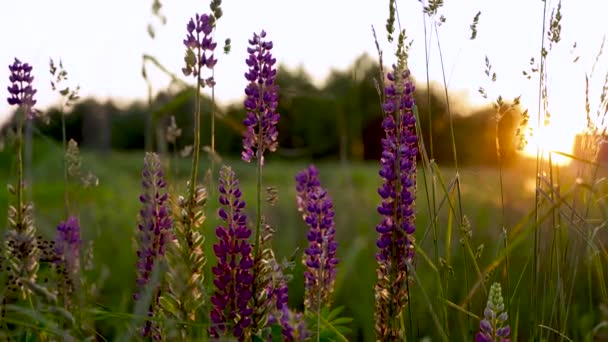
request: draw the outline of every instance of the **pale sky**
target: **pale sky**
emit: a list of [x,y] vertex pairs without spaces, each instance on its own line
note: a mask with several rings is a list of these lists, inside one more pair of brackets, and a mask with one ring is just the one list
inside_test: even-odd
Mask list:
[[[125,99],[146,99],[147,89],[141,75],[142,54],[147,53],[155,56],[172,71],[179,74],[183,64],[185,28],[190,17],[209,10],[207,1],[163,0],[163,12],[169,21],[165,27],[157,25],[157,37],[153,41],[146,33],[147,22],[156,21],[150,10],[152,0],[18,0],[0,0],[0,70],[4,70],[0,83],[4,95],[0,109],[0,121],[10,111],[5,101],[9,66],[15,56],[34,66],[35,86],[38,90],[37,99],[41,109],[57,100],[58,96],[51,91],[49,83],[48,60],[61,58],[70,75],[69,84],[80,84],[82,95]],[[278,61],[292,67],[303,65],[318,82],[322,82],[330,68],[346,69],[361,53],[376,54],[370,27],[375,26],[385,53],[385,63],[392,63],[392,47],[387,43],[384,27],[388,13],[388,0],[225,0],[223,4],[224,15],[218,23],[217,40],[221,42],[228,36],[232,39],[231,55],[220,55],[216,70],[216,95],[220,102],[240,100],[246,83],[244,78],[247,41],[253,33],[265,29],[274,44],[273,52]],[[439,29],[444,63],[453,98],[462,98],[473,103],[483,102],[477,91],[480,85],[488,85],[484,73],[484,56],[488,55],[498,76],[497,84],[487,87],[492,98],[500,94],[507,98],[522,95],[522,103],[536,113],[538,80],[525,80],[520,71],[527,68],[530,57],[538,58],[540,43],[543,1],[539,0],[448,0],[441,12],[448,20]],[[605,16],[608,11],[608,2],[600,0],[565,0],[562,5],[562,41],[549,56],[549,90],[555,135],[571,134],[584,126],[584,74],[589,72],[603,38],[608,32]],[[413,0],[398,0],[401,23],[414,41],[409,62],[414,77],[421,82],[425,80],[423,17],[420,2]],[[599,64],[591,90],[592,111],[597,103],[608,60],[604,54]],[[431,40],[430,75],[432,80],[441,81],[442,76],[435,35]],[[476,40],[469,41],[471,20],[478,11],[482,11]],[[168,85],[168,79],[148,68],[157,90]],[[575,65],[570,50],[575,40],[577,44],[576,54],[580,59]],[[548,1],[549,8],[557,7],[557,1]]]

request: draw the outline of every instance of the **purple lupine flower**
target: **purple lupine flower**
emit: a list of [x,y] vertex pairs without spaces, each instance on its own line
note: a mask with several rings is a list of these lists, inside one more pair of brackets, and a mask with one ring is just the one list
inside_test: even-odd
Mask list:
[[7,100],[9,105],[14,105],[23,107],[24,110],[28,119],[33,119],[36,115],[37,111],[33,108],[37,101],[33,98],[37,91],[32,85],[34,78],[31,74],[33,67],[27,63],[22,63],[19,59],[15,58],[13,64],[9,66],[10,74],[9,78],[11,85],[7,88],[10,96]]
[[504,302],[501,291],[501,287],[499,283],[494,283],[491,287],[486,307],[484,311],[484,317],[480,323],[480,332],[477,333],[475,337],[476,342],[510,342],[510,326],[507,324],[508,316],[507,312],[505,311]]
[[251,317],[253,309],[249,303],[252,297],[253,273],[252,245],[248,241],[252,232],[247,226],[247,218],[243,211],[246,204],[241,198],[242,193],[239,188],[239,183],[234,172],[230,167],[225,166],[220,170],[219,189],[219,202],[222,206],[217,213],[225,225],[216,227],[216,235],[219,241],[213,245],[214,252],[218,259],[218,264],[211,269],[215,277],[214,283],[216,290],[211,299],[213,306],[211,313],[211,318],[213,325],[210,330],[212,337],[217,338],[221,335],[228,335],[229,331],[242,342],[247,336],[246,328],[252,324]]
[[326,189],[322,188],[318,176],[318,170],[312,165],[296,175],[296,184],[298,206],[301,210],[303,218],[310,228],[307,234],[309,245],[304,252],[303,260],[306,270],[304,274],[306,291],[305,300],[305,309],[316,311],[322,305],[330,305],[336,273],[336,266],[338,262],[336,255],[337,244],[334,240],[335,235],[334,214],[333,205]]
[[[132,297],[138,301],[145,288],[150,282],[153,270],[161,260],[165,252],[165,245],[170,238],[170,231],[172,227],[172,222],[168,200],[168,195],[165,190],[166,184],[159,157],[154,153],[146,153],[142,175],[142,182],[143,192],[139,199],[142,204],[142,208],[140,212],[140,221],[138,225],[139,241],[140,245],[137,254],[138,259],[137,266],[137,291]],[[161,339],[159,327],[148,319],[141,331],[142,336],[157,340]],[[148,309],[148,317],[154,317],[156,307],[159,303],[160,293],[158,285],[154,290],[151,303]]]
[[[386,115],[382,125],[386,135],[382,142],[383,149],[379,174],[385,181],[378,191],[383,203],[378,207],[378,212],[385,217],[376,229],[380,236],[377,241],[377,245],[380,250],[377,256],[379,263],[396,257],[403,262],[412,260],[413,251],[410,239],[415,230],[415,217],[414,209],[416,174],[417,137],[415,129],[415,118],[412,112],[414,101],[413,96],[414,86],[409,80],[409,72],[405,70],[399,79],[403,83],[396,86],[394,73],[389,73],[388,78],[390,82],[385,91],[386,95],[386,102],[382,105]],[[397,255],[391,255],[391,244],[396,244]]]
[[278,146],[278,133],[277,126],[280,116],[276,111],[278,104],[278,87],[274,84],[277,72],[275,67],[276,59],[272,57],[271,50],[273,46],[272,41],[265,41],[266,32],[262,31],[259,35],[254,33],[253,39],[249,40],[251,47],[247,49],[249,56],[246,61],[249,68],[244,77],[250,82],[245,89],[246,98],[244,105],[247,112],[246,118],[243,122],[246,128],[244,133],[242,159],[249,162],[255,157],[259,157],[262,164],[264,160],[263,155],[266,150],[274,152]]
[[309,193],[308,189],[316,188],[321,186],[319,178],[318,170],[312,165],[310,165],[307,170],[301,172],[296,175],[296,199],[298,211],[304,215],[305,215],[307,210],[309,199]]
[[279,322],[282,329],[282,333],[284,341],[303,341],[313,335],[310,332],[306,327],[303,313],[298,313],[292,312],[286,305],[281,311],[281,316]]
[[[80,252],[81,244],[79,223],[77,217],[70,217],[64,222],[62,222],[58,225],[53,247],[49,252],[50,256],[49,260],[53,260],[56,267],[58,278],[58,291],[66,308],[70,308],[74,304],[72,295],[78,293],[80,284],[80,278],[79,274],[80,268]],[[43,248],[43,256],[45,252]]]
[[[282,316],[285,311],[289,311],[287,303],[288,303],[288,286],[280,265],[276,264],[275,267],[275,271],[276,283],[271,282],[268,287],[268,302],[275,302],[270,312],[266,324],[267,326],[275,324],[279,324],[281,327],[283,336],[285,341],[293,341],[292,328],[288,325],[284,325]],[[281,322],[277,321],[281,318]]]
[[284,307],[287,307],[288,299],[288,287],[284,277],[279,281],[278,287],[277,285],[272,292],[274,296],[275,302],[275,306],[277,310],[283,310]]
[[[214,51],[218,44],[213,41],[211,34],[213,30],[213,24],[211,15],[205,14],[200,15],[196,14],[195,18],[191,18],[187,25],[187,35],[183,42],[188,50],[186,57],[186,66],[182,70],[185,76],[193,76],[198,79],[202,69],[205,68],[212,70],[218,61],[214,56]],[[212,76],[201,82],[201,86],[214,86],[215,82]]]
[[76,217],[69,217],[67,221],[60,223],[57,228],[57,233],[55,239],[55,247],[56,263],[62,263],[68,273],[72,275],[78,271],[80,263],[80,249],[81,245],[80,232],[80,228],[78,220]]
[[142,182],[143,192],[140,196],[139,199],[142,204],[142,208],[140,212],[140,221],[137,227],[138,228],[140,247],[136,254],[139,259],[137,263],[138,273],[137,282],[138,292],[134,295],[134,299],[138,299],[142,290],[148,283],[152,274],[153,269],[165,252],[165,243],[169,241],[172,222],[166,189],[166,183],[164,179],[164,175],[159,157],[154,153],[146,153],[142,175]]
[[380,235],[376,243],[379,250],[376,256],[378,264],[378,281],[376,285],[376,337],[381,340],[402,338],[395,324],[389,324],[389,321],[396,319],[395,313],[400,313],[409,299],[407,284],[407,264],[412,261],[414,254],[412,234],[415,230],[415,207],[417,139],[415,125],[415,118],[412,112],[414,86],[409,78],[409,71],[400,72],[395,65],[392,73],[388,73],[388,84],[385,90],[386,100],[382,107],[386,115],[382,123],[385,134],[382,143],[381,169],[379,173],[384,182],[378,191],[382,201],[377,210],[384,217],[376,229]]
[[[304,319],[304,315],[301,313],[294,312],[285,306],[281,309],[270,314],[267,321],[267,326],[278,325],[281,327],[281,333],[283,337],[283,341],[289,342],[298,341],[304,341],[313,335],[307,328]],[[269,334],[267,341],[272,341],[272,336]]]

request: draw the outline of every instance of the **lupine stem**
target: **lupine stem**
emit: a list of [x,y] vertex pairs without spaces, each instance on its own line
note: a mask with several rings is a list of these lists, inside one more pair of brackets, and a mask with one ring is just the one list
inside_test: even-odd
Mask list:
[[61,116],[62,134],[62,141],[64,156],[63,161],[64,159],[64,168],[63,172],[64,180],[64,198],[65,204],[66,218],[69,214],[69,207],[68,184],[68,163],[66,154],[67,148],[67,144],[65,118],[65,114],[62,110]]
[[[195,121],[194,134],[194,143],[192,164],[192,168],[190,182],[190,205],[193,205],[195,201],[196,191],[196,185],[197,179],[199,158],[200,144],[200,97],[201,79],[200,66],[199,71],[197,75],[197,82],[195,96],[195,108],[194,117]],[[197,54],[197,60],[200,60],[201,56],[201,49],[198,49]],[[198,39],[198,32],[197,37]]]
[[22,206],[23,198],[23,123],[25,112],[20,110],[17,113],[17,119],[18,123],[17,132],[18,174],[18,181],[16,189],[17,203],[17,228],[20,232],[24,229],[23,224],[23,204]]
[[[263,153],[264,149],[260,148],[264,138],[264,131],[262,128],[262,121],[263,112],[258,114],[259,119],[258,126],[259,124],[258,139],[258,143],[260,144],[256,152],[257,162],[257,185],[256,183],[257,196],[256,203],[257,201],[256,224],[255,234],[254,255],[254,263],[258,263],[258,258],[260,239],[261,228],[262,212],[262,179],[263,157]],[[261,85],[260,94],[264,94],[264,90],[265,86]],[[254,294],[255,292],[255,283],[254,281]]]
[[[254,259],[257,263],[258,259],[260,239],[261,224],[262,214],[262,167],[262,160],[263,156],[260,149],[257,152],[257,196],[256,203],[257,201],[256,224],[255,236],[254,253]],[[261,128],[257,138],[263,139],[262,132]]]
[[[209,186],[210,192],[214,192],[213,180],[215,176],[215,160],[216,156],[215,151],[215,84],[211,88],[211,138],[210,136],[211,142],[210,141],[211,151],[211,177],[209,177]],[[215,81],[215,68],[212,71],[212,77]]]

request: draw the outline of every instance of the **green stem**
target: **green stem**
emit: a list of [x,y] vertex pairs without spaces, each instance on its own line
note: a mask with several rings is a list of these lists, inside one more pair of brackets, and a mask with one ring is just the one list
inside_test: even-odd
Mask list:
[[[258,115],[258,129],[256,157],[257,161],[257,202],[256,225],[255,235],[254,258],[254,263],[258,263],[258,257],[260,241],[262,210],[262,178],[263,156],[264,149],[263,148],[263,144],[264,138],[263,134],[262,119],[263,113],[259,112]],[[262,85],[260,90],[260,94],[264,94],[264,86]],[[255,297],[255,290],[254,295]]]
[[62,140],[64,156],[63,155],[64,167],[64,193],[64,197],[66,217],[69,216],[69,204],[68,183],[69,179],[68,178],[68,163],[66,154],[67,150],[67,139],[65,119],[65,114],[62,109],[61,115],[62,135]]
[[[212,86],[211,89],[211,143],[210,141],[211,148],[210,156],[211,162],[211,174],[209,178],[209,191],[211,195],[214,188],[213,183],[215,172],[215,160],[216,156],[215,151],[215,86]],[[215,81],[215,68],[212,71],[212,77]]]
[[[536,155],[536,177],[535,199],[534,214],[535,218],[534,237],[534,247],[533,254],[534,258],[532,275],[533,274],[532,280],[533,284],[532,291],[532,303],[531,326],[534,327],[532,332],[532,337],[534,337],[538,331],[537,323],[537,316],[538,312],[537,307],[538,299],[536,294],[538,289],[538,270],[539,256],[538,252],[539,242],[539,229],[540,219],[539,215],[540,191],[540,177],[539,177],[541,170],[544,151],[541,152],[540,146],[537,146]],[[540,53],[541,57],[538,96],[538,106],[537,127],[540,128],[540,122],[543,80],[545,69],[544,40],[546,29],[547,2],[544,0],[543,11],[543,19],[541,41],[541,49]]]
[[20,233],[24,229],[23,222],[23,157],[23,133],[24,117],[27,111],[27,108],[22,108],[24,109],[17,112],[17,119],[18,123],[17,132],[17,140],[18,174],[18,181],[16,189],[17,203],[17,229]]
[[437,42],[438,49],[441,63],[443,82],[444,86],[444,90],[446,101],[446,106],[448,114],[449,122],[453,156],[454,162],[454,166],[457,172],[459,171],[456,145],[453,121],[453,116],[450,107],[449,95],[447,86],[447,82],[445,72],[443,60],[442,51],[438,34],[437,26],[435,23],[435,31]]
[[[321,266],[319,269],[319,277],[317,289],[317,301],[316,305],[317,305],[316,311],[317,315],[317,342],[321,341],[320,333],[321,329],[320,327],[321,315],[321,298],[322,298],[321,294],[324,281],[324,279],[323,274],[324,276],[323,268],[325,264],[325,262],[323,256],[324,252],[321,257]],[[326,251],[326,246],[324,246],[323,251]]]
[[[195,121],[194,134],[194,143],[192,165],[190,181],[190,206],[193,207],[195,202],[196,194],[196,187],[198,170],[200,145],[200,91],[201,85],[200,66],[197,75],[197,80],[195,96],[195,110],[194,117]],[[198,52],[198,56],[197,60],[200,60],[201,56],[201,52],[199,48]]]
[[[257,197],[256,201],[257,205],[255,238],[254,255],[255,261],[258,261],[259,254],[260,236],[261,230],[262,208],[261,209],[262,203],[262,160],[263,156],[260,149],[256,151],[257,155]],[[261,126],[260,128],[260,132],[258,135],[259,142],[263,138],[261,137],[262,133]]]
[[[497,156],[499,167],[500,199],[501,197],[501,213],[502,217],[501,219],[502,225],[501,230],[501,234],[504,234],[504,247],[506,251],[508,244],[508,234],[506,218],[505,209],[504,189],[503,174],[503,161],[501,152],[501,148],[499,134],[499,123],[501,118],[500,113],[497,113],[498,117],[495,128]],[[509,256],[508,253],[505,257],[505,262],[506,284],[505,288],[506,292],[506,298],[510,298],[510,283],[509,260]],[[507,303],[509,310],[510,308],[510,303]]]

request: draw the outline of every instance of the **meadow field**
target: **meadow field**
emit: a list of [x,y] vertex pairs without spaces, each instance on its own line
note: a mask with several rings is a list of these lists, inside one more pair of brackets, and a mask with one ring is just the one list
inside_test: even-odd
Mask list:
[[[434,245],[427,196],[421,175],[418,180],[416,243],[420,250],[415,265],[416,275],[410,286],[412,315],[408,317],[414,339],[430,338],[434,340],[441,338],[431,317],[442,315],[440,307],[446,307],[445,325],[451,340],[465,340],[478,329],[479,320],[466,313],[481,316],[486,299],[480,288],[470,301],[465,300],[478,278],[477,266],[483,273],[485,287],[494,279],[509,279],[511,288],[509,306],[511,325],[519,328],[514,334],[514,340],[527,340],[531,331],[533,284],[532,276],[534,219],[529,216],[535,201],[535,160],[523,158],[503,171],[504,206],[500,200],[500,181],[498,168],[466,167],[459,172],[462,211],[470,224],[465,229],[458,224],[449,205],[457,205],[455,188],[449,186],[455,175],[454,168],[441,168],[441,178],[436,177],[437,227],[438,241]],[[82,169],[94,171],[99,185],[77,189],[73,200],[79,207],[82,239],[84,243],[93,242],[94,266],[86,275],[96,286],[95,302],[90,309],[95,311],[96,324],[105,339],[112,340],[132,327],[133,293],[135,289],[137,239],[135,232],[139,202],[142,157],[140,153],[113,152],[106,155],[82,151]],[[340,262],[335,285],[335,305],[344,307],[344,316],[353,318],[348,339],[354,341],[374,341],[374,285],[376,281],[376,233],[374,228],[379,222],[377,189],[381,181],[376,163],[344,163],[329,161],[317,163],[321,179],[331,193],[336,213],[336,237]],[[306,225],[297,215],[294,174],[308,165],[304,162],[272,161],[264,169],[265,185],[276,187],[278,197],[273,205],[265,205],[267,220],[276,230],[273,247],[278,258],[295,258],[294,278],[289,283],[289,305],[301,310],[304,293],[302,251],[306,246]],[[602,279],[597,277],[593,253],[586,248],[569,251],[563,265],[565,290],[558,290],[553,266],[542,272],[541,293],[567,293],[561,308],[566,310],[563,328],[573,340],[589,340],[589,334],[602,311],[600,287]],[[60,145],[41,139],[34,142],[31,192],[39,234],[51,240],[63,213],[62,150]],[[240,176],[244,200],[255,202],[255,167],[238,160],[226,160]],[[173,184],[185,184],[190,165],[188,159],[167,156],[165,167],[169,171],[168,180]],[[207,255],[212,255],[211,245],[217,241],[213,231],[220,222],[215,214],[219,205],[212,194],[207,203],[205,229]],[[554,254],[555,234],[545,221],[540,243],[540,260],[550,260]],[[520,230],[511,236],[518,248],[508,253],[511,276],[507,277],[504,267],[504,240],[503,227]],[[566,188],[572,188],[578,164],[552,168],[561,173],[559,181]],[[11,180],[16,164],[9,150],[0,154],[2,165],[8,165],[0,171],[0,178]],[[542,316],[553,319],[561,309],[544,296],[540,305]],[[435,284],[440,273],[443,277],[445,293],[441,298]],[[582,238],[576,230],[563,229],[564,237],[571,236],[573,241]],[[443,263],[438,265],[431,261],[436,247]],[[501,265],[490,273],[485,270],[498,259]],[[3,192],[0,196],[0,207],[9,203]],[[545,332],[547,340],[558,340],[558,335]],[[204,171],[210,166],[205,158],[200,164]],[[446,201],[444,187],[449,188],[450,200]],[[7,220],[3,211],[0,220]],[[469,246],[475,257],[469,256]],[[433,179],[427,176],[428,185]]]

